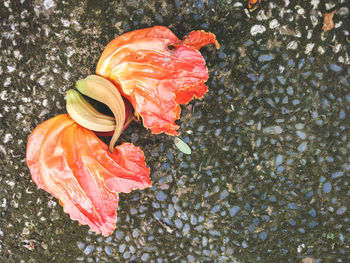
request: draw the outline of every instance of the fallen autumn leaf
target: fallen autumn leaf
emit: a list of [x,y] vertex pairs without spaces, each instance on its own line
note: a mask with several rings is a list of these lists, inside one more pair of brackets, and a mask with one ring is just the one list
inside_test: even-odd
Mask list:
[[324,18],[322,30],[327,31],[328,31],[334,28],[334,24],[333,19],[335,12],[334,10],[333,12],[327,13],[324,15]]

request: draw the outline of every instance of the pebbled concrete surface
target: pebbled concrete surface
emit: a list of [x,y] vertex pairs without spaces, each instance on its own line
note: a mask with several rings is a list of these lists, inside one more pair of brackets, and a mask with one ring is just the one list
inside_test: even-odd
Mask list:
[[[350,262],[349,191],[350,159],[349,155],[350,73],[349,45],[346,41],[350,28],[349,4],[346,0],[332,1],[262,1],[262,6],[252,14],[247,13],[246,1],[219,0],[193,1],[98,1],[9,0],[1,2],[0,79],[3,84],[0,91],[0,262],[304,262]],[[31,179],[25,160],[26,140],[34,127],[45,120],[65,111],[65,92],[74,86],[75,81],[92,73],[105,45],[116,36],[129,31],[155,25],[167,26],[180,37],[195,29],[203,29],[215,33],[221,45],[220,51],[208,46],[202,49],[210,73],[208,93],[203,100],[196,100],[183,109],[181,120],[181,137],[192,147],[192,155],[186,156],[178,151],[171,138],[165,135],[152,135],[139,124],[133,123],[122,136],[123,141],[130,141],[143,149],[152,172],[153,188],[120,196],[117,229],[114,234],[106,238],[89,232],[87,227],[70,220],[55,199],[35,186]],[[324,12],[336,10],[335,29],[325,33],[321,30]]]

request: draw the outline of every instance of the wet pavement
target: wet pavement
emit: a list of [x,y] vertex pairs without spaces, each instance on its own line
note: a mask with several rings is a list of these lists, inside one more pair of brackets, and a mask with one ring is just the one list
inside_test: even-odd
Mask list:
[[[345,0],[333,1],[262,1],[262,6],[254,13],[247,12],[246,1],[217,0],[197,1],[104,1],[98,2],[9,0],[1,2],[0,79],[3,84],[0,91],[0,171],[0,262],[298,262],[307,263],[330,262],[350,262],[350,215],[349,211],[350,141],[350,45],[347,41],[350,29],[349,2]],[[37,124],[65,111],[65,92],[74,86],[75,81],[92,74],[105,45],[116,36],[129,31],[156,25],[166,25],[180,38],[192,30],[202,29],[216,33],[221,49],[216,51],[213,46],[202,49],[210,74],[208,82],[209,91],[203,100],[195,100],[183,109],[180,121],[182,139],[192,147],[192,155],[184,155],[174,146],[172,137],[164,135],[153,135],[137,123],[133,123],[122,136],[121,140],[132,142],[144,150],[154,186],[149,189],[120,195],[117,229],[110,237],[90,233],[87,226],[80,226],[66,214],[56,200],[32,182],[25,160],[26,139]],[[327,32],[322,31],[323,14],[337,9],[334,19],[335,28]]]

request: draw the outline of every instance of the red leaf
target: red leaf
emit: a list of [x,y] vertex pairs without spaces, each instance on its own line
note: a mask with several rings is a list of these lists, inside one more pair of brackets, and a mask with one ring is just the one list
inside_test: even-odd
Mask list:
[[108,146],[97,138],[95,135],[88,130],[80,127],[79,139],[78,143],[86,146],[79,153],[85,155],[95,161],[91,164],[89,164],[94,170],[98,171],[99,175],[103,178],[106,186],[109,190],[116,192],[122,192],[127,193],[135,189],[143,189],[149,187],[151,183],[149,176],[149,168],[146,167],[143,153],[139,148],[129,143],[125,143],[115,148],[112,154],[108,150]]
[[115,83],[121,92],[133,105],[136,116],[141,116],[145,127],[150,128],[153,133],[165,132],[172,135],[178,135],[178,126],[174,123],[179,118],[181,109],[178,103],[187,103],[194,97],[201,98],[207,90],[204,82],[208,79],[208,74],[204,59],[197,49],[210,43],[214,43],[218,48],[218,44],[213,34],[202,31],[193,31],[181,42],[167,27],[156,26],[156,27],[133,31],[120,36],[109,43],[105,49],[98,63],[96,71],[99,75],[106,77]]
[[203,96],[207,91],[207,87],[204,83],[200,83],[200,84],[188,86],[183,89],[177,90],[176,93],[176,102],[179,104],[186,104],[192,100],[195,97],[199,98]]
[[218,48],[220,47],[218,42],[214,34],[205,32],[205,31],[200,30],[198,31],[194,31],[190,32],[187,36],[185,36],[182,42],[184,44],[188,46],[198,50],[204,46],[208,45],[209,44],[213,44]]
[[87,224],[93,232],[109,235],[114,231],[116,222],[116,211],[118,204],[118,192],[128,192],[134,189],[142,189],[150,186],[149,171],[145,164],[142,150],[130,144],[121,144],[112,154],[108,150],[108,146],[99,140],[93,132],[78,125],[66,114],[55,117],[41,124],[33,131],[28,140],[26,158],[33,180],[38,186],[56,197],[73,220],[77,220],[82,224]]

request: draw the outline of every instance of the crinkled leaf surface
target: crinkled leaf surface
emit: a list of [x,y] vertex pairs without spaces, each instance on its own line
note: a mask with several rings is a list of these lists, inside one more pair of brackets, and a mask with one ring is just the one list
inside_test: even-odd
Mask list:
[[165,132],[172,135],[178,135],[178,127],[174,122],[179,118],[181,110],[179,104],[187,103],[194,97],[201,98],[208,90],[204,83],[208,78],[208,73],[205,62],[198,49],[213,42],[218,48],[218,44],[213,34],[202,31],[193,31],[181,41],[167,27],[156,26],[156,27],[137,30],[121,35],[109,43],[105,49],[98,63],[96,73],[111,80],[118,86],[123,95],[129,99],[135,110],[135,114],[142,117],[144,126],[151,129],[153,133]]
[[111,234],[115,228],[117,219],[116,212],[118,204],[118,192],[129,192],[134,189],[142,189],[150,186],[149,170],[145,165],[143,151],[131,144],[125,143],[116,147],[112,154],[108,150],[108,146],[101,141],[93,132],[80,126],[71,119],[67,113],[55,117],[41,124],[33,131],[28,140],[26,158],[34,183],[60,200],[65,212],[69,214],[71,218],[89,226],[92,231],[106,235]]
[[198,31],[193,31],[183,38],[182,43],[189,47],[193,48],[198,50],[204,46],[208,45],[209,44],[213,44],[217,47],[215,48],[219,48],[219,44],[216,39],[215,35],[211,33],[208,33],[202,30],[196,30]]

